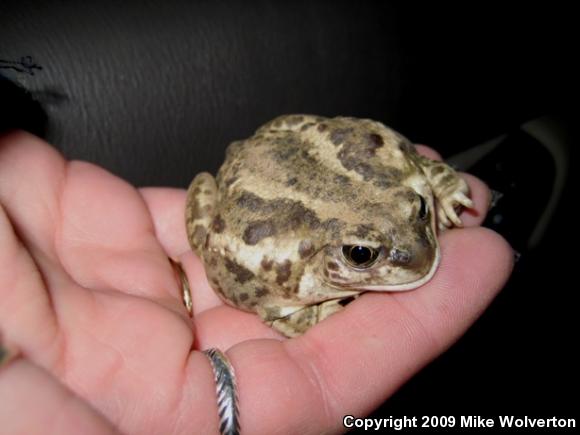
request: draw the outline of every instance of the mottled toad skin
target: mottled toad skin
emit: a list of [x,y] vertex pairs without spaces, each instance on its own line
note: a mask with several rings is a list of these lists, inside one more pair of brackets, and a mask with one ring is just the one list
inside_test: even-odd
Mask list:
[[462,225],[456,211],[462,206],[471,207],[467,184],[446,164],[421,157],[406,138],[378,122],[347,117],[327,118],[309,115],[289,115],[279,117],[263,126],[249,139],[232,143],[227,149],[225,161],[215,178],[207,173],[199,173],[189,186],[186,210],[186,224],[190,245],[204,263],[210,284],[227,304],[256,313],[268,324],[287,336],[298,336],[366,291],[396,291],[413,289],[427,282],[434,274],[440,258],[436,229]]

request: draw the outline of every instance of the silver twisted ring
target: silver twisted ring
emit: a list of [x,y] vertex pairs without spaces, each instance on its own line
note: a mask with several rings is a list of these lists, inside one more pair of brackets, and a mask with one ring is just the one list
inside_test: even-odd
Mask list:
[[213,371],[216,384],[219,424],[219,430],[222,435],[239,435],[240,431],[238,401],[234,370],[226,355],[216,348],[211,348],[202,352],[209,358]]

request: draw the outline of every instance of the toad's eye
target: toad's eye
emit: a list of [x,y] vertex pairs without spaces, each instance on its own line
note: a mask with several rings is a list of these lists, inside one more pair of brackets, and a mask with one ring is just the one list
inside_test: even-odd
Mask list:
[[418,215],[419,219],[423,220],[427,217],[428,211],[428,205],[424,197],[420,195],[419,194],[420,202],[420,203]]
[[379,253],[376,249],[364,246],[356,245],[346,245],[342,247],[342,252],[345,259],[350,265],[356,268],[367,268],[373,265],[377,259]]

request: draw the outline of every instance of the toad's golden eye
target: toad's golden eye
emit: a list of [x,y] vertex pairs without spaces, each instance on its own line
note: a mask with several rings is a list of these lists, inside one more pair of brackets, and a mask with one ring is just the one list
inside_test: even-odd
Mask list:
[[373,248],[368,247],[359,245],[346,245],[342,247],[342,252],[345,259],[347,263],[356,268],[367,268],[373,265],[376,261],[378,257],[379,251]]

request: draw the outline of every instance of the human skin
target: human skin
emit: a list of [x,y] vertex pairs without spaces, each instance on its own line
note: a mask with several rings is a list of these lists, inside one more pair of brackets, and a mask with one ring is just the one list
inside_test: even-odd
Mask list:
[[[21,355],[0,368],[0,426],[5,433],[89,433],[217,433],[217,411],[214,379],[208,360],[200,351],[215,346],[226,352],[236,371],[240,404],[240,420],[244,433],[302,433],[341,432],[343,415],[365,416],[378,406],[414,374],[455,342],[486,308],[505,283],[512,269],[512,249],[498,234],[479,226],[484,219],[490,194],[484,183],[466,174],[476,209],[462,212],[465,228],[449,230],[441,235],[442,262],[432,281],[418,289],[399,293],[367,293],[302,336],[287,341],[253,315],[224,305],[209,287],[201,263],[188,247],[184,222],[185,190],[149,187],[140,190],[93,164],[67,161],[41,139],[23,132],[13,132],[0,138],[0,327],[5,347],[20,349]],[[190,281],[195,316],[190,320],[182,301],[180,287],[167,257],[181,260]],[[421,153],[437,158],[435,151],[419,146]]]

